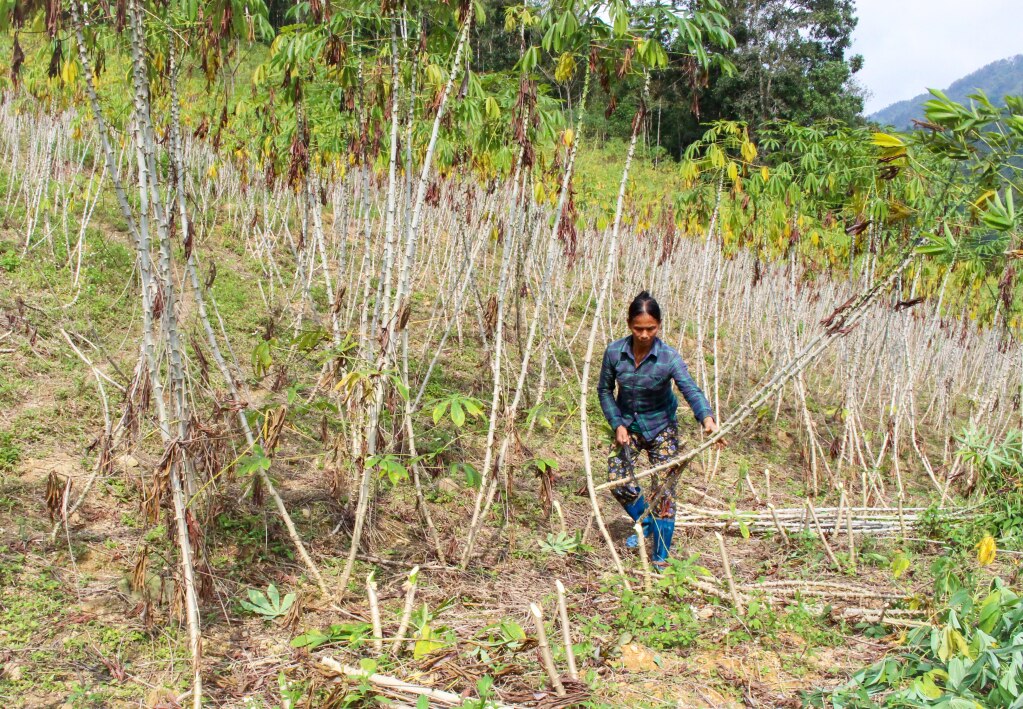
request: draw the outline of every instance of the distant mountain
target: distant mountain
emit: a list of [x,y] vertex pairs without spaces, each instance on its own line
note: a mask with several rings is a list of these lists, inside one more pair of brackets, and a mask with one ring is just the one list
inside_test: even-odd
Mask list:
[[[1002,104],[1005,95],[1023,95],[1023,54],[1006,59],[996,61],[954,82],[944,92],[954,101],[965,101],[969,95],[981,90],[995,103]],[[871,115],[869,119],[883,125],[892,126],[899,130],[912,128],[912,118],[924,119],[923,104],[933,97],[928,93],[924,93],[911,99],[895,103]]]

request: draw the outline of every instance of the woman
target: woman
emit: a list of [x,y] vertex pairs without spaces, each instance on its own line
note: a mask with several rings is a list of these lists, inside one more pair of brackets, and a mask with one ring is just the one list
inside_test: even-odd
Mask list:
[[[613,481],[631,477],[633,452],[646,451],[651,464],[656,465],[676,457],[681,447],[676,416],[678,401],[670,387],[673,379],[706,434],[711,434],[719,430],[709,402],[692,377],[678,352],[658,338],[661,321],[660,307],[647,291],[642,291],[632,302],[628,310],[627,320],[631,335],[611,343],[605,351],[597,390],[602,410],[614,433],[618,455],[609,459],[609,479]],[[637,481],[612,488],[613,494],[634,521],[642,517],[644,534],[654,538],[653,564],[659,569],[666,567],[675,524],[674,486],[676,470],[668,474],[663,487],[659,487],[657,475],[651,478],[652,493],[649,505]],[[638,547],[640,540],[635,534],[625,542],[630,548]],[[616,382],[618,386],[617,398],[614,393]]]

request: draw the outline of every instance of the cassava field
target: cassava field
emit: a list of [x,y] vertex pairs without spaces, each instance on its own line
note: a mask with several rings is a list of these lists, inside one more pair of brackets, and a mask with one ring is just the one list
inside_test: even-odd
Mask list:
[[[967,107],[936,94],[917,132],[896,135],[844,124],[714,122],[677,162],[663,154],[650,85],[680,61],[696,81],[734,42],[716,0],[681,9],[619,2],[510,6],[496,17],[484,4],[302,2],[272,27],[262,2],[66,3],[1,3],[9,64],[0,105],[0,695],[7,707],[302,707],[1023,706],[1023,603],[1017,595],[1023,539],[1020,305],[1022,98],[999,108],[980,95]],[[683,403],[676,542],[663,574],[623,542],[633,529],[605,483],[610,437],[593,390],[604,344],[626,334],[625,306],[643,288],[662,303],[664,340],[678,349],[715,410],[721,431],[705,437]],[[508,70],[484,71],[483,22],[512,48]],[[598,143],[590,119],[628,110],[626,139]]]

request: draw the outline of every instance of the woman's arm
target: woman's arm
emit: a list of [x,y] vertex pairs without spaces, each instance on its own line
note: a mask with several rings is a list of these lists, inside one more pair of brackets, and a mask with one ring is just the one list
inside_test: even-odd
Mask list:
[[706,397],[690,374],[686,365],[680,356],[676,356],[672,364],[672,377],[679,390],[692,410],[697,421],[702,424],[707,432],[711,432],[710,427],[717,428],[714,418],[714,413]]
[[624,428],[624,420],[614,396],[614,390],[616,379],[614,367],[608,350],[605,350],[603,358],[597,387],[598,397],[603,414],[613,430],[617,433],[619,428]]

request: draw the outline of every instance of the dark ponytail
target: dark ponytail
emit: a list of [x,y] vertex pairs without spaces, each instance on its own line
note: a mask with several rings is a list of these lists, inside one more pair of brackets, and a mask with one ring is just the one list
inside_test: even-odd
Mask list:
[[648,315],[655,319],[659,324],[662,320],[660,307],[656,300],[645,290],[637,295],[628,308],[628,315],[627,319],[630,323],[638,316],[644,314]]

